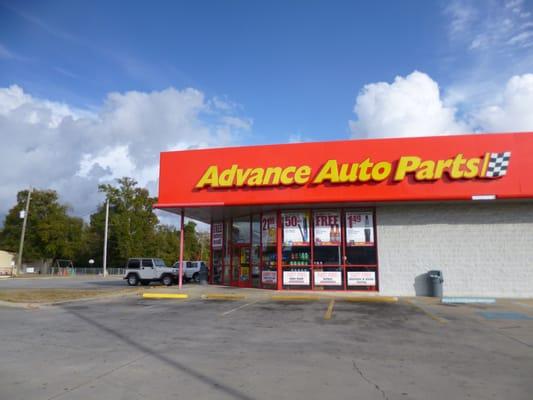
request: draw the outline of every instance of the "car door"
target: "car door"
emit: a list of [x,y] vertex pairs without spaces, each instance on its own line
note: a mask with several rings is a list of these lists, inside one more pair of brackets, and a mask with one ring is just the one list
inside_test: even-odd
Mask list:
[[156,272],[152,259],[141,259],[141,264],[140,275],[142,280],[150,280],[156,278]]
[[195,263],[193,262],[189,261],[185,263],[186,271],[186,277],[189,279],[191,279],[195,271]]

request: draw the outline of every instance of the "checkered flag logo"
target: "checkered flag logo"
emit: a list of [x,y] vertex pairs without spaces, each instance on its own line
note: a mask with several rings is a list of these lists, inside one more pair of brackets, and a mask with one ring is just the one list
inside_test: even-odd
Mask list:
[[491,153],[485,176],[490,178],[499,177],[506,175],[511,155],[511,152],[507,151],[508,152],[496,153]]

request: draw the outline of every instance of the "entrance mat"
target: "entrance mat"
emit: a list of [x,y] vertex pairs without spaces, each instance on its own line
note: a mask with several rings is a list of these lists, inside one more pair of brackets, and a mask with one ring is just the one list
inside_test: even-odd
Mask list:
[[478,314],[482,316],[488,320],[533,320],[533,318],[525,314],[516,312],[492,312],[487,311],[483,312],[478,312]]

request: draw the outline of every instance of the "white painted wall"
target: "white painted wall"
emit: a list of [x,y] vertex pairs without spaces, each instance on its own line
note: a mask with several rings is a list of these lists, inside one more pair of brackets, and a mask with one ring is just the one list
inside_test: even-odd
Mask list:
[[379,263],[380,293],[390,295],[426,295],[428,288],[425,273],[433,268],[444,271],[444,296],[533,297],[533,203],[483,203],[473,202],[466,204],[420,204],[381,206],[377,207],[377,232]]
[[15,254],[2,250],[0,250],[0,275],[10,275],[12,271],[11,261],[15,261]]

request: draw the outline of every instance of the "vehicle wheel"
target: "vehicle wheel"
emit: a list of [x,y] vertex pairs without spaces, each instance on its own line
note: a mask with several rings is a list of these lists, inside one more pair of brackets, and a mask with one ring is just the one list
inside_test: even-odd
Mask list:
[[141,285],[146,286],[147,286],[151,283],[150,282],[149,280],[142,280],[140,281]]
[[164,275],[161,279],[162,284],[166,286],[171,286],[173,282],[172,276],[170,275]]
[[139,279],[137,275],[135,274],[129,274],[127,280],[129,286],[137,286],[139,282]]
[[193,274],[192,278],[194,282],[199,283],[199,272],[198,274],[197,272]]

